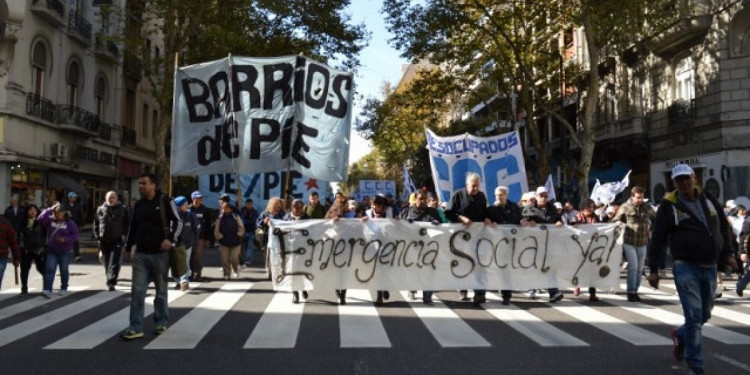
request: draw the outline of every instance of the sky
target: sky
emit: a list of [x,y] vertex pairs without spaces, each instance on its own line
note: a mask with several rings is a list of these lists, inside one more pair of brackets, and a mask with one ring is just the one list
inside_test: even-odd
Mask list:
[[[402,65],[408,63],[400,55],[399,51],[391,47],[387,41],[392,37],[385,27],[384,15],[379,12],[383,3],[379,0],[352,0],[348,12],[352,17],[352,23],[357,24],[364,23],[371,36],[369,45],[359,54],[361,65],[355,78],[358,94],[362,95],[363,99],[357,103],[353,115],[353,123],[362,109],[362,105],[368,97],[383,99],[380,90],[384,82],[389,82],[394,85],[400,81]],[[372,150],[370,142],[361,138],[356,131],[352,131],[349,158],[350,164],[355,162]]]

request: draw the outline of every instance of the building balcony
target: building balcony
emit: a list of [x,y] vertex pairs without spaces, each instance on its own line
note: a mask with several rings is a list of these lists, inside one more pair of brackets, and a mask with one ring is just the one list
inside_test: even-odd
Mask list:
[[684,129],[693,125],[696,119],[695,106],[695,99],[690,100],[677,100],[667,108],[668,127],[674,129]]
[[69,13],[68,26],[68,34],[83,43],[87,46],[91,46],[92,34],[92,27],[91,23],[84,18],[83,14],[72,9]]
[[101,122],[97,115],[75,106],[65,105],[57,105],[57,122],[62,129],[70,131],[80,135],[84,135],[93,137],[99,135],[101,126]]
[[685,17],[680,19],[665,30],[657,34],[649,41],[648,45],[653,53],[662,58],[667,58],[686,50],[691,47],[700,44],[707,34],[710,28],[712,19],[712,15],[698,15],[696,16]]
[[126,128],[122,128],[122,144],[125,145],[135,146],[136,144],[136,132],[134,129]]
[[26,103],[26,114],[54,123],[56,118],[56,105],[50,100],[42,97],[33,93],[28,93]]
[[56,27],[63,27],[67,25],[66,14],[67,16],[66,7],[67,7],[66,3],[61,0],[33,0],[30,9],[31,11],[38,16]]
[[95,38],[95,53],[97,57],[107,61],[113,64],[119,62],[120,58],[120,50],[116,43],[110,40],[107,40],[107,36],[101,34],[97,34]]
[[640,136],[647,137],[649,129],[649,122],[647,117],[641,116],[636,116],[601,124],[596,127],[596,138],[597,142],[619,139],[631,138]]

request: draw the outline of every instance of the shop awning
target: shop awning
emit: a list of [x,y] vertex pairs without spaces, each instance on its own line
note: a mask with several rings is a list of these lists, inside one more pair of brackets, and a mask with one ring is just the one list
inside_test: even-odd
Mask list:
[[88,196],[88,191],[73,178],[66,175],[54,172],[48,172],[48,187],[63,189],[67,192],[74,191],[79,195],[83,197]]

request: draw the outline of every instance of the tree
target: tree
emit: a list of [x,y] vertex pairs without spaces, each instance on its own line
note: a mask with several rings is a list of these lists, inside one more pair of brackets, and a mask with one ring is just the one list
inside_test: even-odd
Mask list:
[[[174,69],[174,60],[177,53],[180,57],[179,65],[186,65],[223,58],[230,54],[261,57],[298,54],[302,53],[307,56],[343,69],[354,70],[359,64],[357,55],[366,44],[367,34],[363,25],[351,25],[349,16],[344,11],[349,4],[350,0],[313,0],[302,2],[290,0],[186,0],[182,1],[166,0],[134,0],[128,2],[125,42],[126,50],[143,64],[143,78],[148,84],[149,93],[159,102],[161,114],[155,139],[157,173],[162,181],[167,181],[169,170],[165,146],[168,142],[171,130]],[[151,39],[161,41],[163,51],[157,56],[147,48]]]
[[[384,0],[384,9],[390,30],[395,36],[391,43],[400,48],[404,57],[412,59],[429,58],[432,63],[446,67],[445,71],[452,75],[466,98],[464,104],[473,103],[471,97],[486,98],[487,86],[501,98],[510,98],[517,94],[519,106],[527,116],[525,123],[537,154],[536,163],[537,176],[542,179],[550,172],[549,161],[535,118],[542,114],[553,117],[566,128],[580,155],[576,173],[580,195],[588,197],[588,177],[595,144],[595,122],[600,100],[600,57],[604,57],[601,51],[622,51],[640,41],[645,33],[669,22],[672,15],[645,11],[649,9],[658,9],[669,0],[636,0],[624,2],[613,2],[593,0],[562,0],[547,2],[478,0],[453,1],[449,0],[427,0],[415,5],[409,0]],[[591,62],[588,67],[569,64],[563,78],[558,71],[558,56],[562,56],[564,46],[559,37],[572,28],[580,26],[585,29],[585,47]],[[559,109],[560,97],[575,91],[581,100],[577,111],[583,113],[574,124]],[[562,78],[569,89],[555,93]],[[512,120],[517,121],[520,110],[511,114]],[[480,77],[484,83],[478,86],[472,85]]]

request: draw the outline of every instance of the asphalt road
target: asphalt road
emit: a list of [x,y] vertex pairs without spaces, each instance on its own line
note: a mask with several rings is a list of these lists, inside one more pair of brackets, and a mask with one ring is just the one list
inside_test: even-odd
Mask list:
[[[149,315],[145,320],[145,338],[127,343],[116,336],[128,324],[130,265],[123,265],[122,281],[114,293],[105,290],[103,271],[92,253],[84,253],[84,261],[71,265],[71,294],[47,300],[40,296],[41,276],[32,270],[30,296],[20,297],[13,283],[13,268],[8,267],[0,294],[0,360],[3,374],[72,374],[105,373],[111,374],[202,373],[239,374],[446,374],[450,373],[557,374],[685,374],[685,367],[671,358],[670,328],[681,320],[681,310],[668,280],[660,291],[644,290],[643,304],[626,303],[621,289],[618,294],[600,292],[601,302],[589,302],[585,293],[575,298],[568,290],[562,303],[549,305],[544,297],[532,301],[519,293],[508,308],[495,300],[480,307],[458,301],[458,294],[452,291],[436,293],[441,301],[427,308],[418,301],[408,301],[397,291],[391,291],[391,301],[380,308],[373,305],[374,292],[350,291],[347,306],[337,306],[333,291],[312,291],[307,301],[293,306],[289,293],[275,293],[260,267],[242,269],[240,280],[221,281],[217,250],[210,250],[204,275],[215,278],[182,293],[170,289],[170,328],[157,338]],[[710,327],[704,327],[704,349],[708,374],[750,374],[750,361],[746,354],[750,346],[750,299],[739,299],[729,290],[717,303]]]

